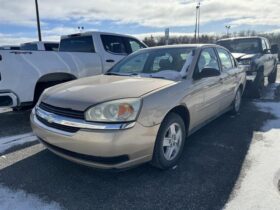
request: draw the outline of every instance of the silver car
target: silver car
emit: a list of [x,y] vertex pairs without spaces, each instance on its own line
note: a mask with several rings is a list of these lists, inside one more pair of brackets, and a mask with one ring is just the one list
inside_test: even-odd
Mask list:
[[32,111],[31,118],[33,130],[43,144],[51,151],[58,155],[75,162],[89,166],[105,169],[121,169],[137,165],[146,162],[150,162],[155,166],[162,169],[173,167],[178,161],[182,153],[186,137],[196,131],[204,125],[227,111],[238,112],[240,107],[241,97],[245,87],[246,75],[242,69],[238,68],[237,63],[229,51],[220,46],[206,44],[204,45],[181,45],[143,49],[127,57],[117,64],[104,75],[85,78],[55,86],[46,90],[42,95],[37,105]]

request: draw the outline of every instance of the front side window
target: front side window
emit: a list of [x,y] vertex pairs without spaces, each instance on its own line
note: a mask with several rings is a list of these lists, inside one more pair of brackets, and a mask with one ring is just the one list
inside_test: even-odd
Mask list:
[[117,54],[127,54],[126,48],[122,37],[118,36],[110,35],[101,35],[101,38],[103,45],[104,48],[107,52]]
[[76,36],[73,37],[69,36],[71,37],[61,39],[60,45],[59,47],[59,51],[64,52],[80,52],[91,53],[95,52],[94,45],[93,41],[92,36]]
[[172,48],[168,49],[159,49],[143,51],[133,55],[127,57],[113,67],[110,71],[112,73],[119,73],[128,74],[139,73],[137,74],[144,73],[150,73],[148,74],[157,73],[163,71],[173,71],[180,72],[182,69],[185,63],[188,58],[192,53],[193,48]]
[[217,48],[218,54],[222,65],[222,69],[225,71],[226,71],[233,68],[233,65],[231,56],[226,50],[219,48]]
[[202,51],[199,58],[197,65],[197,72],[200,73],[204,68],[208,68],[217,69],[215,70],[219,71],[219,66],[217,57],[215,52],[213,48],[209,48],[202,50]]

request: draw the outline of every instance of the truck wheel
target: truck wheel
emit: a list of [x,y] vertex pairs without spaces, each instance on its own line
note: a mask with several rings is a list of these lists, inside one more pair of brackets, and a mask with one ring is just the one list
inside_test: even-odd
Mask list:
[[257,76],[254,82],[253,82],[249,91],[249,96],[252,98],[260,98],[261,96],[262,91],[264,87],[264,76],[263,71],[259,71]]
[[158,132],[153,155],[152,165],[156,167],[164,170],[172,167],[176,165],[183,151],[184,144],[186,136],[185,124],[182,118],[178,114],[174,113],[169,113],[162,123]]
[[44,90],[48,88],[56,85],[61,83],[68,82],[66,81],[55,81],[53,82],[46,82],[38,83],[36,86],[33,102],[33,106],[35,106],[37,103],[40,97]]
[[269,84],[275,83],[277,78],[277,65],[272,73],[271,71],[271,73],[268,77],[268,80]]

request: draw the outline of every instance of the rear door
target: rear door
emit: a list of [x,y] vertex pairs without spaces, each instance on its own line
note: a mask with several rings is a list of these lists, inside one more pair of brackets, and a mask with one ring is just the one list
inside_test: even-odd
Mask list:
[[101,34],[101,41],[103,48],[104,54],[103,52],[102,60],[104,69],[104,73],[105,72],[111,68],[114,65],[126,56],[129,54],[125,41],[122,36],[111,35]]
[[235,81],[238,79],[238,72],[237,65],[235,60],[230,53],[226,50],[221,48],[217,48],[218,55],[220,62],[222,70],[221,73],[221,81],[223,85],[222,88],[223,100],[222,100],[220,105],[220,109],[223,110],[229,107],[233,101],[235,94],[236,83],[237,85],[239,81]]

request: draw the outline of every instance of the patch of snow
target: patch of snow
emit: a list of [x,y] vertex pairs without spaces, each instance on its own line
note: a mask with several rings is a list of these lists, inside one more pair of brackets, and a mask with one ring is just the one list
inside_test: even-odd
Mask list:
[[10,112],[12,110],[8,108],[0,108],[0,114],[3,113]]
[[269,84],[266,88],[262,95],[261,99],[269,100],[273,100],[275,97],[275,92],[279,85],[280,85],[279,83],[275,83],[273,84]]
[[18,145],[21,145],[28,142],[32,142],[37,140],[37,137],[32,133],[26,133],[28,134],[24,134],[15,136],[0,138],[0,153],[2,153],[11,148]]
[[0,186],[0,209],[3,210],[54,210],[58,210],[62,209],[59,204],[55,202],[47,203],[38,197],[34,195],[28,194],[25,192],[21,190],[17,191],[11,190],[8,188],[1,185]]
[[244,163],[239,179],[231,196],[231,199],[225,207],[226,210],[247,209],[252,209],[256,210],[261,209],[269,209],[273,210],[280,209],[280,194],[277,188],[278,182],[280,178],[279,174],[280,168],[280,102],[258,102],[255,103],[260,110],[274,115],[276,119],[267,121],[260,132],[256,132],[254,136],[258,136],[258,138],[253,138],[252,142]]

